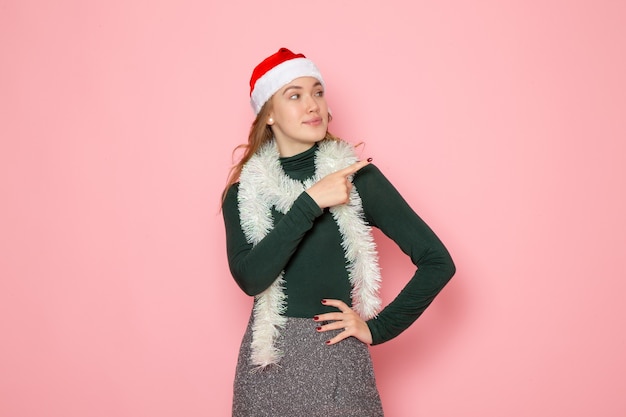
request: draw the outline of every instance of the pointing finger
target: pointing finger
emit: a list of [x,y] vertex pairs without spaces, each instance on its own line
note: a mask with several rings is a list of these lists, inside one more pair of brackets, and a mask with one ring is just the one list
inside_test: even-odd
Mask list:
[[340,171],[339,171],[342,175],[347,176],[351,175],[355,173],[370,163],[371,163],[372,159],[373,158],[369,158],[366,160],[362,160],[355,163],[347,167]]

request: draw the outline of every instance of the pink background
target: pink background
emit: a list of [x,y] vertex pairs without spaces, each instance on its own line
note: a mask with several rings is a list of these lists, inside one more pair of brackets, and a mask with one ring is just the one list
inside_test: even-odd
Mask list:
[[[234,362],[252,301],[236,287],[227,269],[219,201],[234,147],[245,140],[252,117],[247,84],[253,66],[282,45],[305,53],[320,65],[328,85],[328,99],[335,115],[332,131],[354,142],[366,141],[365,151],[449,246],[459,273],[423,317],[398,339],[371,349],[387,416],[622,416],[626,414],[625,256],[626,252],[626,3],[619,1],[343,1],[293,2],[111,0],[106,2],[1,0],[0,15],[0,416],[82,416],[229,416]],[[383,295],[388,302],[410,276],[411,265],[398,250],[378,233],[385,283]]]

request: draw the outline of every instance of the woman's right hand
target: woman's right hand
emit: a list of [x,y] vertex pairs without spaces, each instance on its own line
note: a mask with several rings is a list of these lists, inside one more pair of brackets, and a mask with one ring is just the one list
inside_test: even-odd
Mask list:
[[371,162],[371,157],[367,160],[359,161],[343,169],[328,175],[324,177],[308,189],[306,191],[309,195],[318,205],[321,209],[347,203],[349,200],[350,192],[352,188],[352,184],[348,177],[354,174],[359,170]]

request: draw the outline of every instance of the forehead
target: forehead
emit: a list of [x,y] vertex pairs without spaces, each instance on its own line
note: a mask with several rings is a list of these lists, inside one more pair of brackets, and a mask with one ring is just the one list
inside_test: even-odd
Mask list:
[[314,87],[322,83],[314,77],[306,76],[304,77],[300,77],[293,80],[285,85],[282,89],[282,92],[289,88],[309,88]]

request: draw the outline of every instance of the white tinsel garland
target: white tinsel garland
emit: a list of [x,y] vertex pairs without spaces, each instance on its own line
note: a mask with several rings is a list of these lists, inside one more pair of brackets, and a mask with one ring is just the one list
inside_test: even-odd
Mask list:
[[[288,177],[282,169],[279,159],[279,152],[273,140],[261,147],[244,166],[240,176],[238,198],[241,226],[248,242],[256,246],[273,228],[272,208],[286,214],[300,194],[325,176],[353,164],[357,160],[352,145],[342,141],[323,140],[320,144],[315,156],[315,175],[304,183]],[[352,302],[354,310],[365,320],[374,317],[380,309],[381,303],[378,293],[380,278],[377,253],[370,226],[365,223],[361,199],[354,186],[351,191],[349,203],[332,207],[330,211],[340,232],[352,290]],[[282,352],[276,347],[276,341],[287,320],[284,314],[286,307],[286,297],[284,293],[283,271],[269,288],[255,297],[253,316],[253,330],[251,363],[261,368],[279,362]]]

